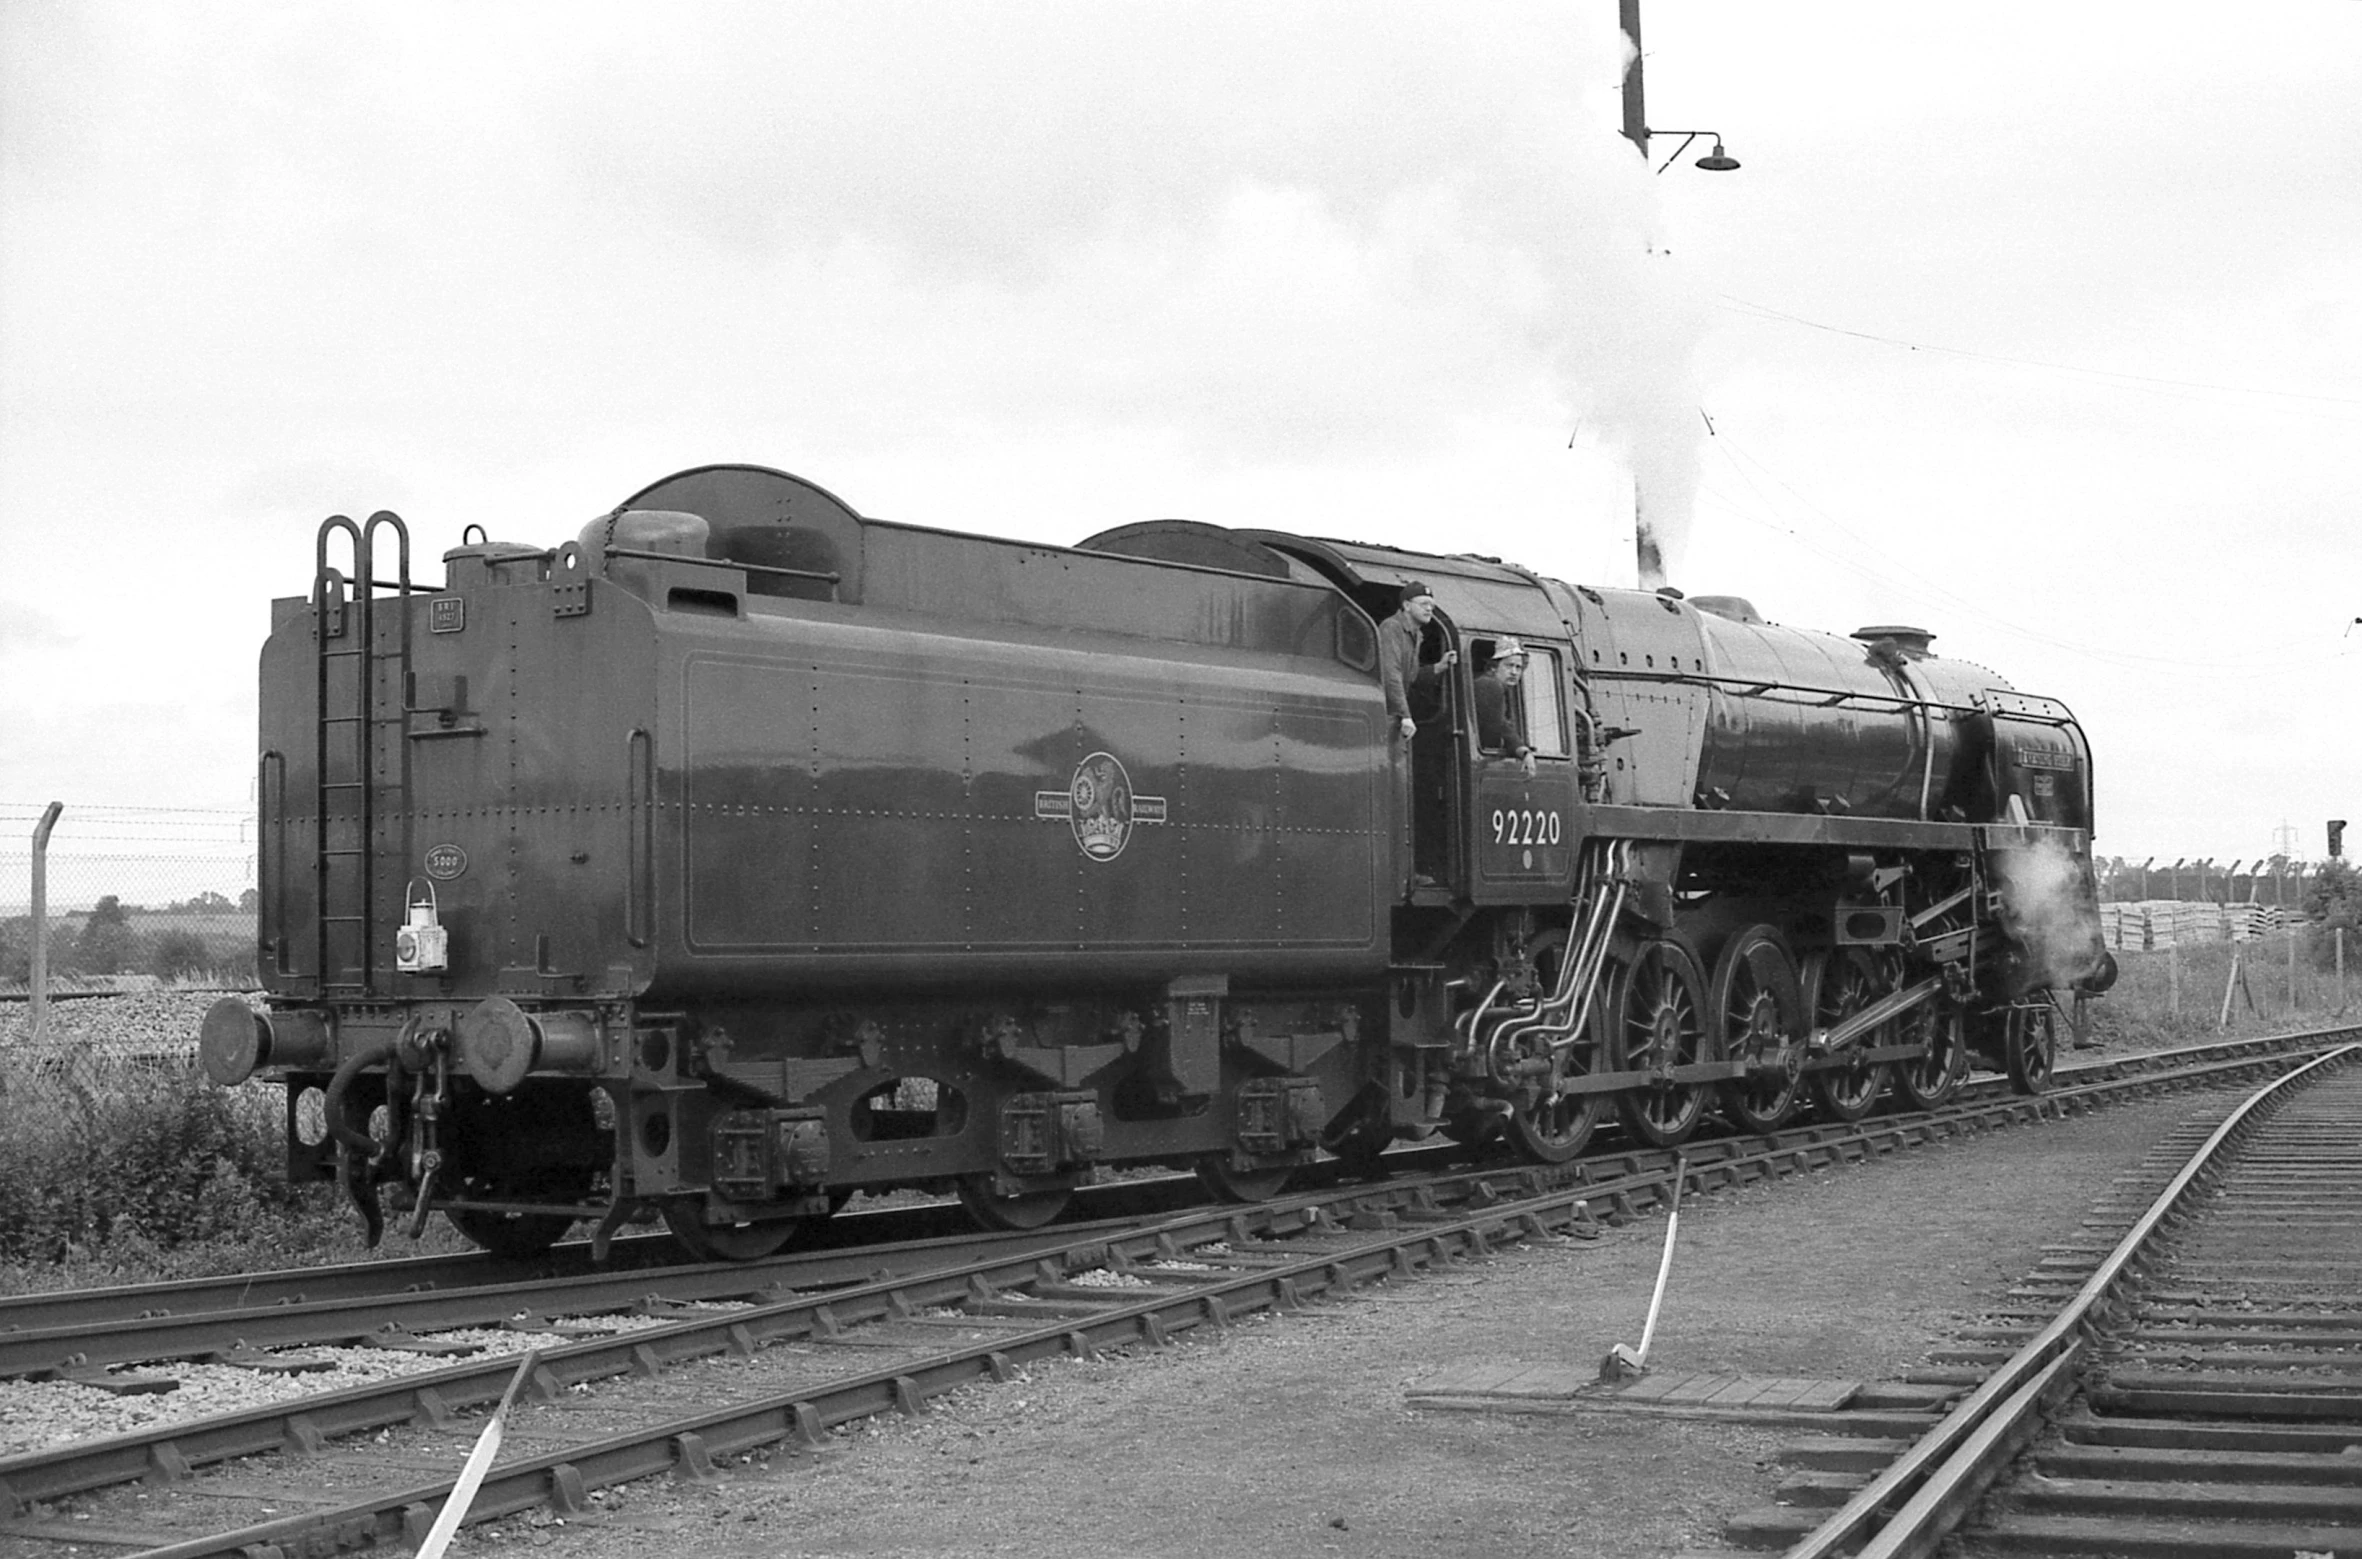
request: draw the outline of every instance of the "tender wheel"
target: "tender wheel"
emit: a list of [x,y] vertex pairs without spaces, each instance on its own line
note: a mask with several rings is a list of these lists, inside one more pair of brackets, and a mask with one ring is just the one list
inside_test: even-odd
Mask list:
[[[594,1188],[599,1174],[595,1159],[608,1149],[588,1092],[529,1084],[512,1095],[495,1096],[463,1091],[444,1119],[449,1164],[439,1193],[456,1199],[578,1207],[604,1200]],[[468,1240],[493,1254],[517,1260],[538,1257],[560,1240],[578,1220],[571,1212],[504,1212],[444,1206],[445,1219]]]
[[[1827,1028],[1887,994],[1887,986],[1873,957],[1857,947],[1813,954],[1806,964],[1806,989],[1813,1007],[1815,1028]],[[1841,1122],[1856,1122],[1870,1114],[1887,1082],[1887,1064],[1856,1062],[1807,1074],[1816,1109],[1827,1118]],[[1886,1024],[1865,1040],[1864,1048],[1887,1044],[1893,1028]]]
[[958,1198],[977,1224],[990,1230],[1021,1231],[1037,1229],[1053,1221],[1071,1202],[1071,1189],[1062,1187],[1007,1196],[998,1192],[991,1174],[961,1176],[958,1182]]
[[1233,1167],[1227,1154],[1209,1154],[1197,1160],[1194,1167],[1198,1180],[1219,1200],[1235,1203],[1257,1203],[1271,1200],[1283,1192],[1294,1173],[1294,1165],[1242,1171]]
[[730,1225],[707,1223],[703,1208],[693,1201],[669,1202],[663,1209],[664,1221],[677,1242],[698,1260],[743,1262],[763,1259],[784,1247],[800,1228],[800,1220],[793,1217]]
[[566,1234],[576,1220],[567,1214],[509,1214],[477,1209],[444,1208],[443,1215],[461,1235],[479,1247],[495,1255],[512,1259],[530,1259],[544,1254]]
[[[1712,984],[1714,1011],[1724,1059],[1749,1062],[1779,1055],[1804,1034],[1807,1010],[1794,962],[1781,936],[1770,926],[1757,925],[1734,935],[1718,960]],[[1721,1102],[1724,1113],[1743,1130],[1767,1134],[1778,1130],[1795,1110],[1799,1093],[1799,1074],[1793,1069],[1754,1075],[1722,1085]]]
[[2014,1006],[2009,1009],[2005,1034],[2005,1068],[2015,1091],[2028,1095],[2040,1093],[2049,1085],[2054,1069],[2057,1043],[2055,1006],[2045,999],[2039,1006]]
[[1925,1044],[1925,1055],[1896,1063],[1893,1074],[1897,1094],[1913,1109],[1935,1109],[1949,1100],[1969,1073],[1970,1061],[1962,1012],[1940,1001],[1927,1002],[1904,1018],[1906,1041]]
[[[1625,1068],[1638,1070],[1698,1063],[1705,1041],[1706,998],[1696,958],[1679,942],[1661,939],[1645,944],[1624,976],[1616,1005],[1618,1038]],[[1661,1147],[1677,1146],[1694,1131],[1704,1111],[1708,1090],[1695,1084],[1648,1083],[1621,1095],[1627,1124],[1644,1142]]]

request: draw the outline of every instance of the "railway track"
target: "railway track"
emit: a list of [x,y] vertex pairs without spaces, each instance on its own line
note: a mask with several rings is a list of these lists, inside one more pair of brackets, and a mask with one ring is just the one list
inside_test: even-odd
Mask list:
[[[1480,1169],[1318,1190],[1259,1207],[1192,1210],[1109,1225],[1063,1225],[999,1244],[882,1246],[731,1267],[679,1267],[623,1275],[645,1314],[637,1330],[591,1337],[544,1330],[395,1380],[0,1460],[0,1555],[57,1553],[59,1543],[92,1543],[175,1555],[331,1551],[422,1532],[464,1451],[469,1411],[496,1398],[524,1342],[542,1344],[529,1408],[476,1508],[485,1517],[545,1504],[578,1509],[593,1488],[662,1472],[699,1476],[715,1459],[805,1440],[873,1412],[918,1410],[928,1398],[972,1380],[1002,1377],[1044,1357],[1144,1344],[1416,1275],[1511,1239],[1549,1238],[1587,1222],[1586,1203],[1612,1219],[1643,1210],[1670,1193],[1672,1154],[1603,1155],[1551,1171]],[[2219,1046],[2062,1073],[2055,1092],[2030,1099],[1983,1087],[1943,1111],[1698,1145],[1690,1149],[1689,1183],[1706,1189],[1862,1158],[1922,1142],[2256,1072],[2320,1045],[2320,1035]],[[301,1347],[302,1327],[344,1338],[380,1294],[355,1296],[346,1315],[320,1304],[234,1305],[177,1318],[190,1353],[227,1352],[270,1311],[294,1323],[277,1345]],[[608,1276],[459,1289],[478,1316],[527,1310],[532,1327],[618,1302]],[[18,1334],[54,1350],[63,1339],[51,1327]],[[118,1351],[160,1357],[149,1333]],[[636,1378],[628,1392],[604,1390],[617,1377]]]
[[[2120,1237],[2059,1251],[2012,1296],[2027,1305],[1936,1354],[1929,1376],[1976,1383],[1949,1413],[1874,1476],[1863,1474],[1838,1509],[1787,1549],[1788,1559],[1945,1553],[2139,1556],[2143,1559],[2281,1558],[2362,1553],[2362,1043],[2346,1044],[2255,1092],[2132,1206],[2120,1191],[2094,1207],[2086,1228],[2124,1227]],[[1737,1524],[1735,1538],[1776,1533],[1775,1519]]]
[[[583,1314],[606,1290],[595,1280],[633,1274],[628,1300],[661,1291],[689,1301],[746,1291],[748,1274],[766,1274],[752,1285],[844,1281],[893,1256],[882,1248],[935,1239],[956,1244],[972,1237],[972,1225],[950,1200],[918,1206],[845,1213],[813,1227],[790,1254],[757,1263],[712,1265],[713,1279],[685,1275],[688,1258],[667,1235],[624,1235],[613,1241],[608,1262],[593,1262],[587,1240],[561,1244],[541,1259],[519,1262],[481,1252],[383,1260],[64,1292],[0,1296],[0,1379],[57,1376],[67,1370],[219,1352],[221,1341],[272,1339],[274,1347],[362,1336],[397,1318],[407,1327],[496,1323],[522,1309]],[[2295,1034],[2146,1053],[2058,1069],[2053,1089],[2174,1075],[2292,1053],[2325,1042],[2320,1034]],[[1066,1224],[1138,1217],[1182,1207],[1203,1194],[1193,1176],[1173,1176],[1083,1188]],[[1457,1149],[1391,1152],[1386,1161],[1395,1174],[1423,1172],[1449,1163]],[[285,1310],[332,1318],[337,1306],[385,1305],[379,1320],[325,1319],[309,1333]],[[2012,1097],[2004,1078],[1970,1079],[1957,1098],[1964,1105]],[[1671,1164],[1673,1153],[1600,1151],[1589,1162],[1639,1166]],[[1300,1190],[1337,1185],[1340,1167],[1325,1163],[1299,1174]],[[513,1301],[507,1309],[486,1309],[468,1297],[479,1291]],[[1693,1162],[1712,1157],[1713,1143],[1685,1148]],[[528,1303],[542,1289],[550,1290],[547,1304]],[[563,1307],[568,1296],[582,1301],[571,1313]]]

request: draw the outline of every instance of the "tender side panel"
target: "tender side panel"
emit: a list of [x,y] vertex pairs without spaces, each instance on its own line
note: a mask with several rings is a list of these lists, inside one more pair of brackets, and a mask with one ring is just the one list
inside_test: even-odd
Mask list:
[[700,964],[760,982],[874,980],[888,954],[935,953],[918,978],[1092,978],[1201,967],[1270,978],[1376,966],[1384,956],[1379,922],[1384,766],[1375,692],[1341,669],[1222,656],[1160,659],[1133,640],[1123,656],[989,638],[888,631],[815,619],[765,630],[802,639],[791,654],[702,645],[681,657],[678,767],[683,826],[683,966],[672,977],[695,985]]

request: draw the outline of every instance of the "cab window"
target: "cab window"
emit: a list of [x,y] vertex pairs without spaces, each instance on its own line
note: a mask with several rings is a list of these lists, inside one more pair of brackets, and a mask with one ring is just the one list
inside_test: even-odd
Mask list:
[[1527,643],[1527,669],[1519,688],[1523,695],[1526,738],[1541,757],[1565,757],[1569,750],[1564,705],[1564,683],[1559,653],[1554,649]]

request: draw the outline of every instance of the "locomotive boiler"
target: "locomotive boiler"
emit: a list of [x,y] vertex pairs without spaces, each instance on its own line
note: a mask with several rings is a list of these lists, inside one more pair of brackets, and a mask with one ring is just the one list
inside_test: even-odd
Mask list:
[[[200,1048],[214,1080],[285,1088],[291,1171],[344,1183],[374,1230],[388,1209],[417,1231],[436,1210],[485,1247],[529,1253],[587,1219],[597,1240],[652,1216],[705,1257],[764,1255],[857,1190],[950,1189],[986,1224],[1032,1226],[1106,1166],[1185,1165],[1225,1198],[1267,1198],[1324,1149],[1367,1170],[1391,1140],[1439,1134],[1563,1161],[1612,1113],[1647,1142],[1679,1142],[1708,1115],[1767,1131],[1803,1104],[1858,1117],[1888,1088],[1920,1106],[1941,1101],[1979,1053],[2031,1090],[2048,1076],[2060,1002],[2108,981],[2089,869],[2091,756],[2071,715],[1892,627],[1839,638],[1764,624],[1743,601],[1570,587],[1509,564],[1176,521],[1120,527],[1066,549],[878,521],[785,472],[716,465],[659,481],[557,548],[465,536],[437,585],[413,579],[407,529],[390,513],[321,527],[310,593],[278,602],[261,662],[259,959],[268,1012],[228,999],[207,1016]],[[1436,597],[1414,739],[1385,717],[1375,629],[1417,579]],[[1481,741],[1472,694],[1515,640],[1522,673],[1509,704],[1530,764]]]

